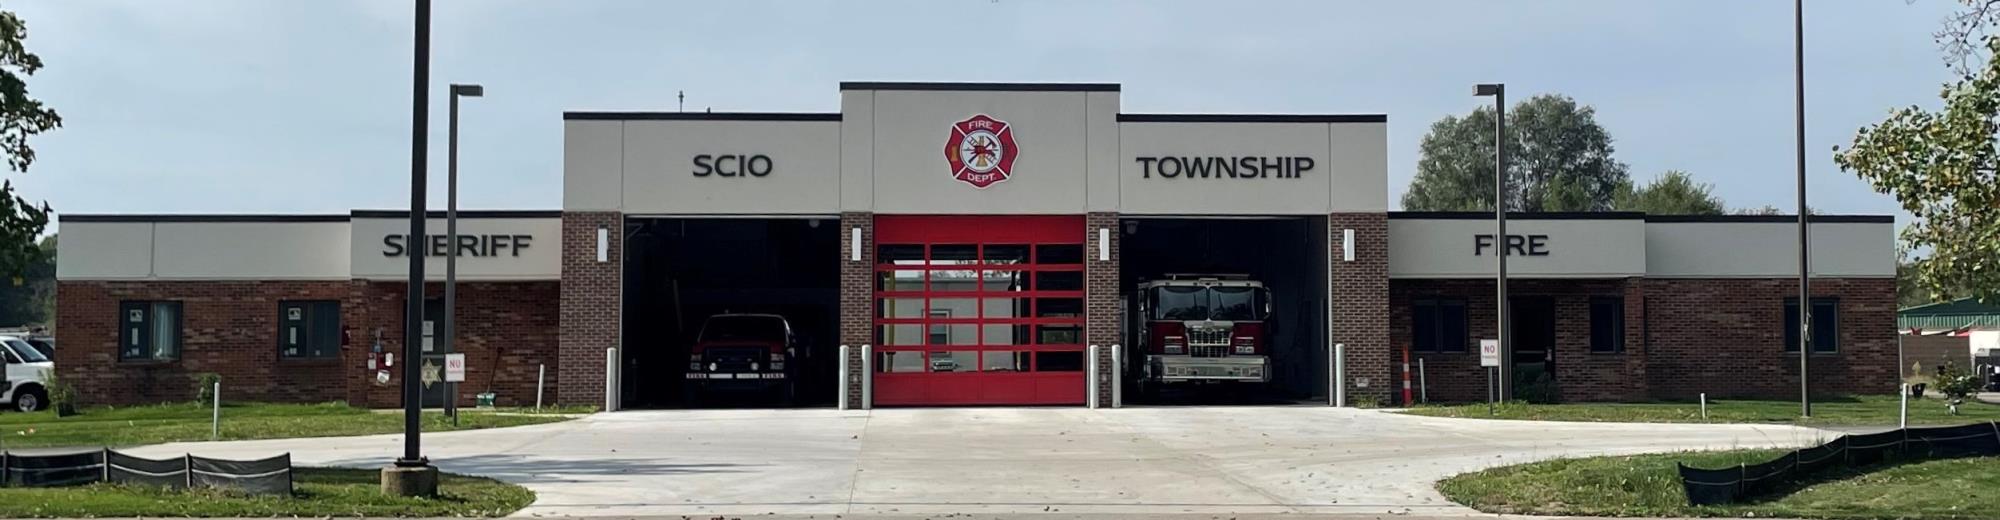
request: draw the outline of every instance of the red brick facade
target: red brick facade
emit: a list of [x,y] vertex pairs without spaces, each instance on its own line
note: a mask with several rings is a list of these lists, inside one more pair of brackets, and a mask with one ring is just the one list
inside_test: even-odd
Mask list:
[[[619,346],[622,300],[623,219],[621,214],[613,212],[565,212],[562,217],[562,280],[558,305],[560,309],[559,397],[556,402],[568,405],[603,405],[605,396],[607,349]],[[605,262],[597,259],[599,229],[604,230],[608,241]]]
[[[1348,213],[1330,215],[1328,222],[1328,253],[1331,342],[1345,345],[1346,392],[1350,404],[1388,402],[1392,387],[1390,364],[1390,285],[1388,277],[1388,229],[1386,213]],[[1344,241],[1347,230],[1354,230],[1354,261],[1345,261]]]
[[[1555,378],[1562,401],[1625,401],[1690,398],[1704,392],[1713,397],[1793,398],[1797,393],[1797,355],[1784,352],[1783,306],[1786,298],[1796,296],[1796,281],[1781,279],[1627,279],[1574,280],[1510,279],[1510,296],[1550,296],[1555,306]],[[1814,296],[1839,298],[1840,353],[1812,356],[1815,392],[1828,395],[1893,393],[1895,384],[1894,303],[1893,280],[1887,278],[1815,279]],[[1486,399],[1486,374],[1479,366],[1476,339],[1494,337],[1496,291],[1492,280],[1392,280],[1389,310],[1395,369],[1412,340],[1411,304],[1427,296],[1465,300],[1471,345],[1462,353],[1412,353],[1413,360],[1422,358],[1431,401],[1474,401]],[[1625,324],[1623,352],[1591,353],[1589,303],[1591,296],[1623,296]]]
[[[1099,381],[1096,398],[1102,407],[1112,403],[1113,387],[1110,380],[1119,373],[1112,361],[1111,347],[1124,343],[1120,323],[1120,261],[1118,241],[1120,223],[1117,213],[1090,213],[1085,218],[1085,256],[1086,322],[1085,341],[1087,345],[1099,345],[1098,358],[1092,361],[1098,366]],[[1099,249],[1100,229],[1109,230],[1108,259],[1100,260],[1098,253]]]
[[[873,218],[870,213],[843,213],[841,217],[841,231],[840,307],[839,344],[849,346],[849,356],[843,362],[847,364],[850,377],[846,397],[849,407],[857,409],[863,406],[863,383],[862,346],[874,342],[874,305],[873,301],[875,256]],[[860,229],[860,260],[852,259],[854,229]]]
[[[64,342],[56,357],[60,375],[75,386],[86,404],[132,404],[191,400],[195,395],[194,377],[205,372],[222,376],[225,398],[248,401],[309,402],[346,401],[361,406],[390,407],[399,405],[400,370],[392,370],[391,384],[378,386],[365,364],[379,328],[384,352],[402,353],[403,283],[355,281],[63,281],[58,284],[58,334]],[[469,381],[461,386],[460,404],[472,405],[474,393],[495,391],[500,405],[533,405],[537,365],[550,364],[549,398],[554,398],[556,317],[546,302],[558,296],[556,282],[465,282],[459,285],[459,352],[467,353]],[[181,352],[178,359],[163,361],[120,361],[117,356],[119,304],[126,301],[173,301],[182,303]],[[279,303],[286,301],[339,301],[341,325],[350,340],[335,357],[306,359],[279,357]],[[441,295],[442,284],[432,283],[426,292]]]

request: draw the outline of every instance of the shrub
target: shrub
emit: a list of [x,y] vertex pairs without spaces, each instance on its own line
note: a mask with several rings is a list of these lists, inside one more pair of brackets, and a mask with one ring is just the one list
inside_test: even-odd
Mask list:
[[42,374],[44,387],[51,407],[57,411],[59,416],[66,415],[72,412],[79,406],[78,399],[78,394],[75,388],[64,380],[60,378],[54,370],[44,370]]
[[221,380],[220,374],[209,372],[195,374],[194,377],[196,387],[195,392],[198,403],[204,405],[212,405],[215,398],[215,387]]
[[1948,361],[1939,367],[1938,374],[1935,378],[1934,388],[1947,399],[1948,407],[1955,416],[1958,412],[1958,406],[1963,403],[1964,399],[1977,390],[1977,379],[1965,369]]

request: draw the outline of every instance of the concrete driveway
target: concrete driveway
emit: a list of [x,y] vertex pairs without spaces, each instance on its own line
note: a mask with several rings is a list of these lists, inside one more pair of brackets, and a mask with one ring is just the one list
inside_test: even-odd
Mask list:
[[[1242,407],[897,409],[865,411],[807,410],[708,410],[617,412],[559,424],[425,436],[426,452],[446,471],[490,476],[532,488],[540,498],[520,515],[561,516],[831,514],[854,515],[1067,513],[1071,514],[1270,513],[1458,515],[1473,512],[1448,502],[1432,488],[1439,478],[1481,468],[1563,456],[1756,447],[1792,447],[1824,441],[1831,433],[1789,426],[1562,423],[1428,418],[1377,411],[1303,406]],[[132,450],[138,454],[252,458],[290,451],[299,465],[380,466],[401,453],[400,435],[165,445]]]

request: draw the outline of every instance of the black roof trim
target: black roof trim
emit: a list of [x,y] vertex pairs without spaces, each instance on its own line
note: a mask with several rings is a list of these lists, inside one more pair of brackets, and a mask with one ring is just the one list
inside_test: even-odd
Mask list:
[[[559,210],[458,210],[458,216],[462,218],[560,218],[563,213]],[[409,218],[409,210],[355,210],[351,213],[353,218]],[[438,210],[426,211],[427,218],[446,218],[446,212]]]
[[[1509,212],[1506,217],[1511,220],[1639,220],[1647,218],[1643,212],[1633,212],[1610,211],[1606,212]],[[1466,211],[1393,211],[1388,213],[1389,219],[1430,219],[1453,220],[1490,220],[1494,218],[1494,212]]]
[[346,215],[276,214],[63,214],[57,213],[58,223],[280,223],[303,222],[347,222],[350,218]]
[[790,113],[768,112],[613,112],[591,111],[567,111],[563,113],[563,120],[708,120],[731,121],[839,121],[843,118],[841,113]]
[[[1645,218],[1649,222],[1674,223],[1797,223],[1799,218],[1795,215],[1650,215]],[[1809,221],[1816,223],[1894,223],[1894,215],[1809,215]]]
[[987,83],[965,82],[840,82],[840,90],[893,90],[916,91],[1064,91],[1115,92],[1121,89],[1120,84],[1114,83]]
[[1194,114],[1122,113],[1116,117],[1119,122],[1182,122],[1205,123],[1248,122],[1261,123],[1387,123],[1387,115],[1383,114]]

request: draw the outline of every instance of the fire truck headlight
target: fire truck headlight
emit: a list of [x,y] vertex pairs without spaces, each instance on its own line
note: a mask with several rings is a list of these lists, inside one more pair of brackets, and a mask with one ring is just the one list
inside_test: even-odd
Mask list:
[[1185,351],[1185,346],[1181,344],[1163,344],[1163,353],[1172,355],[1183,354]]
[[759,370],[759,364],[753,361],[749,365],[749,369],[754,372]]
[[712,372],[718,370],[719,366],[716,362],[711,362],[708,366],[708,370]]
[[774,361],[770,363],[769,369],[774,370],[784,370],[785,366],[784,362],[780,361]]
[[1234,353],[1239,354],[1255,354],[1255,349],[1254,345],[1248,344],[1239,344],[1234,346]]

